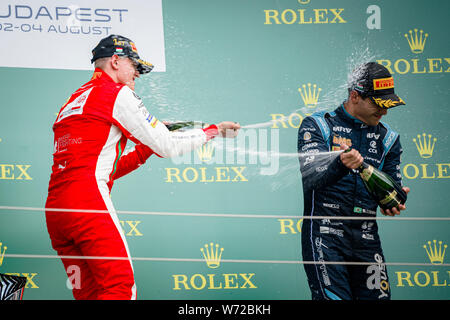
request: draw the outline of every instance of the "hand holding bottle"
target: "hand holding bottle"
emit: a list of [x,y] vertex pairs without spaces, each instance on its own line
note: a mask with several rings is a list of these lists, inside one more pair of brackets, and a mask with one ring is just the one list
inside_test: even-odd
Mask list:
[[[225,121],[217,124],[218,134],[220,137],[227,138],[235,138],[238,134],[239,130],[241,127],[239,123],[230,121]],[[173,122],[163,121],[169,131],[173,131],[190,129],[197,128],[208,128],[209,124],[197,121],[183,121]]]
[[405,203],[410,189],[407,187],[401,187],[387,174],[364,162],[363,158],[357,150],[349,148],[346,144],[341,144],[340,149],[345,151],[340,156],[343,164],[350,169],[354,169],[358,171],[368,192],[374,199],[379,204],[382,214],[392,216],[399,215],[401,211],[406,209]]
[[[384,211],[381,207],[380,210],[383,215],[391,216],[400,215],[400,211],[402,211],[406,209],[406,206],[403,204],[399,204],[399,205],[396,209],[395,207],[390,210],[389,209],[385,210]],[[402,187],[402,189],[407,195],[410,191],[410,188],[408,187]]]
[[[359,151],[355,149],[351,149],[351,150],[346,152],[342,152],[340,156],[341,161],[347,168],[352,169],[357,169],[362,164],[364,160]],[[346,150],[350,147],[344,144],[340,144],[340,149],[345,151]]]
[[219,131],[219,135],[224,138],[235,138],[238,134],[239,130],[241,127],[239,123],[235,122],[227,121],[226,121],[219,123],[217,126]]

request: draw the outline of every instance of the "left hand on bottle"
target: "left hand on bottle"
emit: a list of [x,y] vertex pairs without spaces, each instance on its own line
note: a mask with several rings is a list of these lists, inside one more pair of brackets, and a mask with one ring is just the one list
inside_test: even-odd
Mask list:
[[[402,204],[401,204],[397,207],[395,207],[391,209],[383,210],[381,207],[380,210],[383,215],[391,216],[400,215],[400,211],[405,210],[406,208],[406,206]],[[408,187],[402,187],[403,191],[407,194],[410,192],[410,188]]]
[[[340,157],[341,161],[347,168],[352,169],[356,169],[362,164],[364,160],[360,153],[355,149],[351,149],[350,151],[344,152],[340,154]],[[350,147],[345,144],[340,144],[340,150],[345,150],[350,149],[348,148]]]
[[235,122],[227,121],[223,121],[225,122],[222,122],[217,125],[219,132],[219,136],[226,138],[235,138],[238,134],[238,132],[241,127],[239,123]]

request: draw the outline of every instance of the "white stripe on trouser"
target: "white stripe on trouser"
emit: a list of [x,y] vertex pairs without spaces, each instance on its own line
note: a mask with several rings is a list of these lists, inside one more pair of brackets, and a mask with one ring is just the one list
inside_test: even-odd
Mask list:
[[[109,190],[107,184],[109,176],[112,171],[117,154],[116,153],[116,145],[122,136],[120,129],[113,125],[111,125],[110,131],[106,142],[101,151],[96,164],[96,172],[95,172],[98,189],[101,195],[111,218],[121,238],[127,253],[128,260],[134,274],[133,266],[126,239],[121,227],[114,207],[110,198]],[[131,295],[132,300],[136,300],[136,285],[134,282],[133,285]]]

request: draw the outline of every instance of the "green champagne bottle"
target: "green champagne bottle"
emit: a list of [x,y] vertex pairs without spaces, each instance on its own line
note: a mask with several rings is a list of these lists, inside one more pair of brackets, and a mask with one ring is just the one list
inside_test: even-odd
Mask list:
[[206,128],[210,125],[209,124],[198,121],[176,121],[178,122],[174,122],[165,124],[169,131],[187,130],[197,128]]
[[[405,204],[407,199],[407,195],[399,185],[387,174],[364,162],[363,162],[357,170],[368,192],[383,210],[395,208],[400,204]],[[345,152],[349,152],[352,148],[348,148]]]
[[395,208],[400,204],[405,204],[407,199],[407,195],[399,185],[387,174],[364,162],[363,162],[358,169],[360,175],[366,188],[369,193],[383,210]]

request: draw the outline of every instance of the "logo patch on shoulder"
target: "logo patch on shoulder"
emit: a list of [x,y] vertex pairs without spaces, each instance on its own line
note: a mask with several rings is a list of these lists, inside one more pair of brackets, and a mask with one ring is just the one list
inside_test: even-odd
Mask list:
[[83,93],[79,96],[73,101],[65,106],[61,111],[59,114],[58,118],[56,121],[56,123],[62,120],[67,117],[74,115],[78,115],[83,113],[83,109],[91,92],[93,88],[91,88]]

